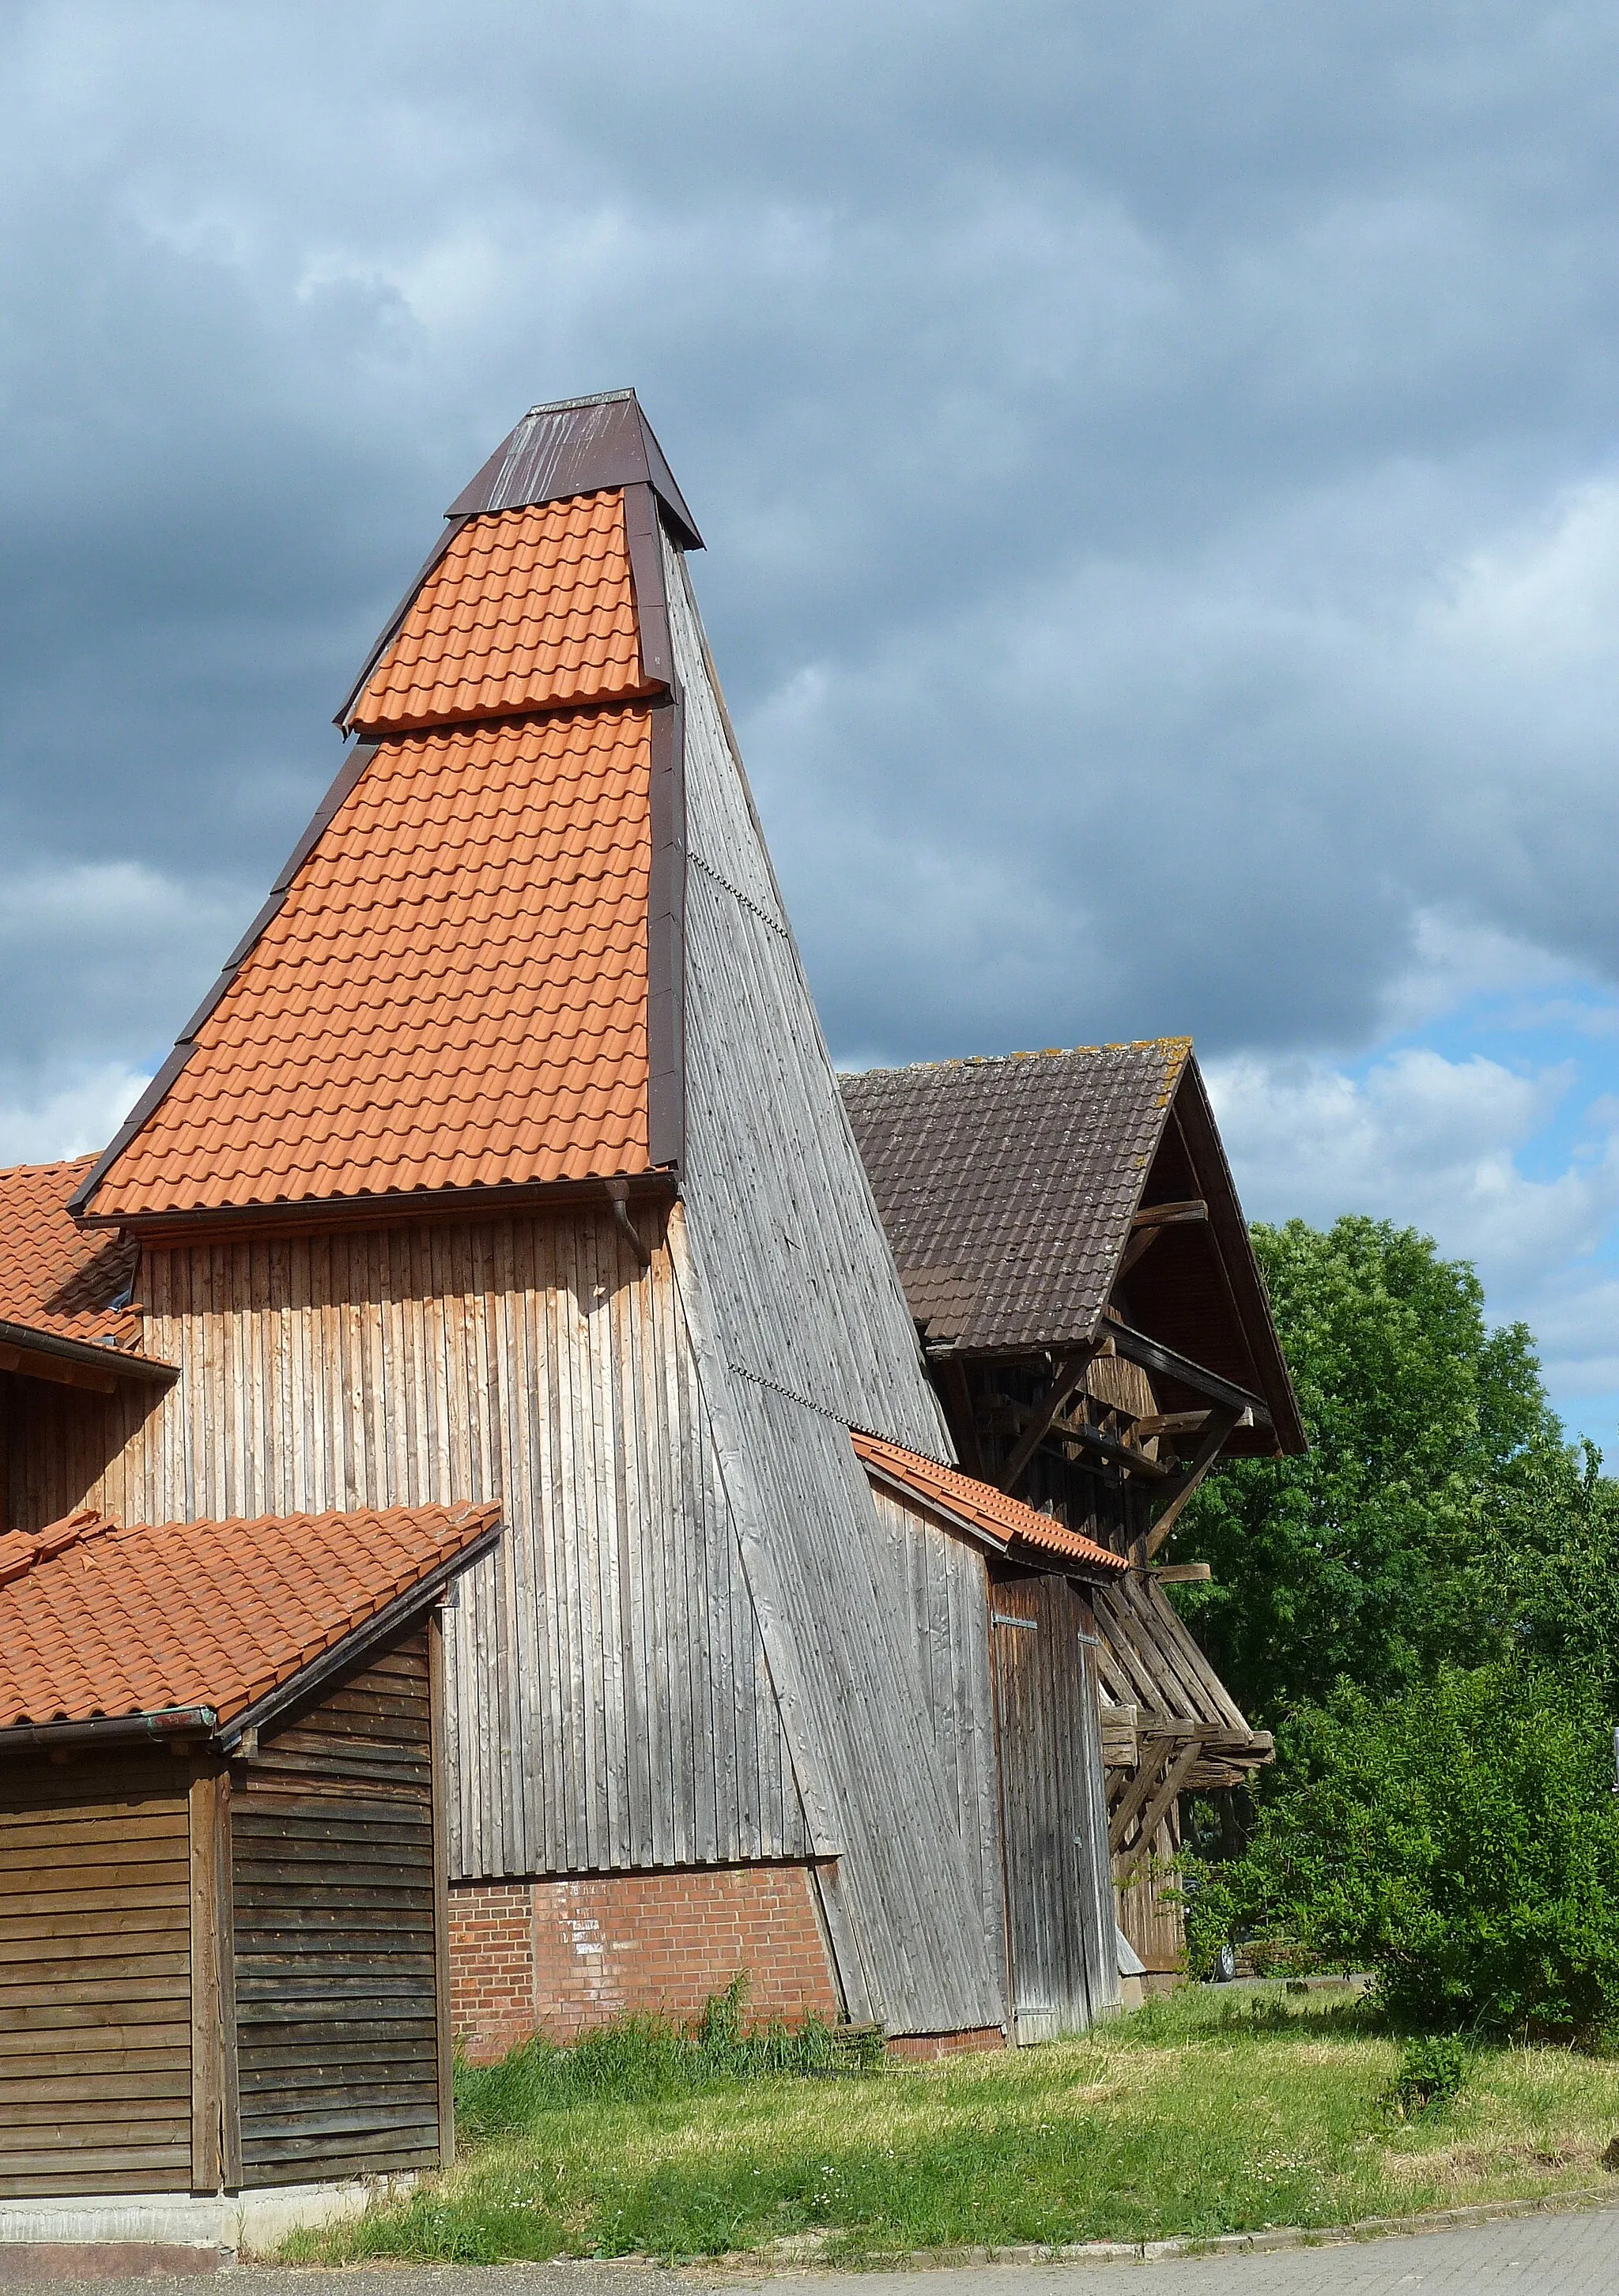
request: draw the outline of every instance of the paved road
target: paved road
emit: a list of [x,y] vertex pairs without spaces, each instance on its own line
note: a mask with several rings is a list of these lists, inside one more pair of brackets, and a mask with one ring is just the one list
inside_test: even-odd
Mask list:
[[615,2265],[563,2264],[516,2267],[364,2267],[345,2271],[241,2268],[215,2279],[38,2283],[39,2296],[70,2296],[75,2284],[92,2296],[199,2296],[211,2285],[223,2296],[698,2296],[711,2289],[732,2296],[1619,2296],[1619,2208],[1604,2208],[1324,2248],[1137,2263],[1005,2266],[851,2275],[801,2272],[763,2280]]

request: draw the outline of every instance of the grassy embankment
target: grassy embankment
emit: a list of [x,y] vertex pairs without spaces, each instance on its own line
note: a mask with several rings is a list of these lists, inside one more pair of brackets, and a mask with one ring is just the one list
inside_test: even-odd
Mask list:
[[464,2155],[452,2174],[329,2235],[299,2235],[287,2258],[338,2261],[374,2257],[484,2260],[599,2255],[710,2256],[804,2235],[826,2235],[827,2259],[917,2246],[1209,2235],[1274,2225],[1320,2226],[1491,2199],[1552,2194],[1603,2182],[1599,2158],[1619,2128],[1619,2061],[1533,2047],[1479,2051],[1453,2103],[1406,2123],[1385,2103],[1401,2054],[1359,2003],[1327,1995],[1232,1997],[1195,1987],[1083,2038],[1001,2055],[825,2078],[766,2070],[769,2055],[633,2027],[567,2052],[541,2048],[459,2079]]

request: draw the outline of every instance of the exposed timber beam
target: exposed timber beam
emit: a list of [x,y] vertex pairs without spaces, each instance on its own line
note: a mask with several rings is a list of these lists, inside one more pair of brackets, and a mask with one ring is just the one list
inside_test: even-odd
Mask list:
[[1199,1741],[1191,1741],[1180,1750],[1143,1812],[1136,1841],[1128,1849],[1115,1852],[1114,1885],[1128,1884],[1149,1853],[1158,1828],[1185,1785],[1203,1751]]
[[1180,1563],[1155,1566],[1150,1575],[1159,1583],[1171,1584],[1209,1583],[1212,1579],[1212,1566],[1206,1562],[1189,1562]]
[[1211,1409],[1203,1439],[1190,1464],[1165,1495],[1165,1503],[1155,1520],[1145,1542],[1145,1556],[1150,1560],[1167,1539],[1179,1514],[1216,1461],[1219,1454],[1241,1415],[1239,1409],[1229,1406]]
[[1201,1198],[1144,1207],[1132,1216],[1130,1236],[1121,1259],[1114,1281],[1121,1281],[1143,1256],[1166,1227],[1208,1222],[1208,1206]]
[[1162,1437],[1201,1433],[1207,1422],[1208,1411],[1204,1409],[1188,1412],[1143,1414],[1133,1422],[1132,1434],[1138,1442]]
[[1037,1407],[999,1479],[999,1488],[1011,1494],[1070,1397],[1083,1380],[1097,1348],[1090,1343],[1063,1357],[1052,1384]]
[[[1155,1737],[1143,1741],[1141,1764],[1119,1798],[1109,1817],[1109,1850],[1116,1856],[1130,1826],[1153,1793],[1155,1784],[1168,1767],[1172,1768],[1179,1757],[1172,1746]],[[1201,1749],[1200,1738],[1189,1742],[1195,1751]]]
[[1170,1480],[1173,1471],[1114,1435],[1059,1413],[1053,1420],[1048,1432],[1064,1439],[1078,1442],[1130,1472],[1151,1480]]
[[1146,1370],[1207,1398],[1212,1404],[1234,1406],[1239,1414],[1245,1408],[1253,1412],[1255,1424],[1270,1426],[1271,1414],[1262,1398],[1115,1318],[1110,1309],[1105,1324],[1105,1334],[1113,1340],[1116,1352]]

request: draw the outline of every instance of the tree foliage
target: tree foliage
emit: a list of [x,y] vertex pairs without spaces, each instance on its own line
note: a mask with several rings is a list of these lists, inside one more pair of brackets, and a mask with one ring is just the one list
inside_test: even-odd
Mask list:
[[1380,1702],[1344,1686],[1328,1707],[1294,1718],[1286,1790],[1266,1801],[1245,1855],[1191,1894],[1190,1950],[1205,1960],[1234,1926],[1289,1939],[1304,1960],[1322,1966],[1374,1971],[1378,1993],[1395,2021],[1411,2027],[1592,2040],[1619,2024],[1619,1824],[1606,1710],[1591,1681],[1528,1660],[1508,1659],[1475,1669],[1442,1669],[1434,1681]]
[[1526,1328],[1487,1329],[1482,1288],[1469,1266],[1442,1260],[1427,1237],[1354,1216],[1321,1233],[1299,1221],[1253,1231],[1311,1446],[1302,1460],[1238,1462],[1208,1481],[1183,1519],[1178,1551],[1211,1561],[1215,1582],[1199,1608],[1198,1629],[1233,1693],[1255,1721],[1273,1726],[1298,1704],[1325,1701],[1341,1679],[1381,1696],[1426,1678],[1441,1662],[1485,1656],[1499,1611],[1488,1569],[1498,1517],[1522,1500],[1516,1481],[1529,1459],[1564,1456]]

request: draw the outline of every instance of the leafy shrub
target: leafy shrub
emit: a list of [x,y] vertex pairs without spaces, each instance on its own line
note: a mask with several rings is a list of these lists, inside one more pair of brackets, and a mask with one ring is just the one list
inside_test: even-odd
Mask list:
[[1347,1690],[1297,1726],[1287,1751],[1294,1781],[1262,1809],[1249,1850],[1190,1895],[1192,1953],[1206,1962],[1224,1930],[1292,1938],[1304,1964],[1375,1972],[1377,1997],[1397,2022],[1418,2030],[1520,2034],[1590,2041],[1619,2022],[1619,1809],[1612,1792],[1612,1732],[1597,1693],[1581,1677],[1508,1661],[1469,1671],[1442,1670],[1434,1684],[1382,1704]]
[[812,2017],[792,2028],[778,2019],[759,2027],[746,2021],[747,1981],[740,1973],[723,1993],[709,1997],[700,2018],[687,2030],[656,2016],[628,2016],[612,2021],[564,2047],[537,2036],[491,2066],[457,2065],[456,2078],[457,2123],[469,2138],[484,2138],[523,2129],[547,2113],[588,2101],[641,2102],[670,2097],[728,2082],[788,2075],[860,2073],[880,2069],[884,2058],[881,2030],[846,2034]]
[[1467,2076],[1467,2054],[1465,2043],[1457,2036],[1434,2036],[1414,2038],[1406,2044],[1399,2070],[1384,2099],[1388,2111],[1402,2120],[1420,2119],[1444,2108],[1459,2094]]

